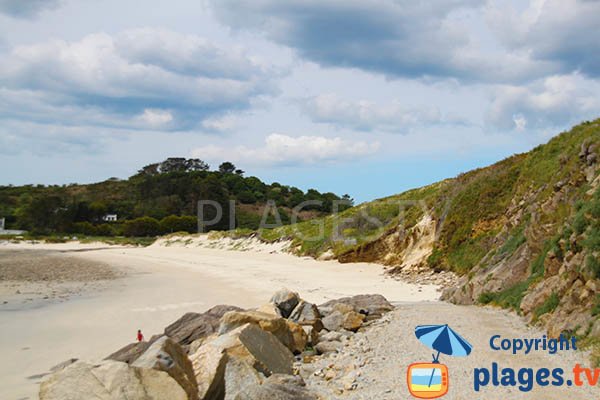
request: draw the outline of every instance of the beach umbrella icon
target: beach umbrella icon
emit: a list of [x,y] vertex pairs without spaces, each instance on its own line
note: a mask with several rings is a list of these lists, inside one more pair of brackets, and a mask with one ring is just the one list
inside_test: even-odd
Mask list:
[[[439,359],[440,353],[458,357],[467,356],[471,353],[472,347],[468,342],[446,324],[444,325],[420,325],[415,328],[415,335],[421,342],[433,350],[437,351],[437,355],[433,354],[433,363],[439,363]],[[433,371],[429,383],[430,387],[433,378]]]

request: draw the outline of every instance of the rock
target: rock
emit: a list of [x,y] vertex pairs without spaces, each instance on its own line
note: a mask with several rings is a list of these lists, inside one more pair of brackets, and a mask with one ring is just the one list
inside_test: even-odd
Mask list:
[[260,312],[272,315],[279,317],[282,317],[281,311],[279,309],[276,305],[272,303],[268,303],[268,304],[263,305],[256,310]]
[[308,336],[302,326],[294,322],[290,321],[286,321],[288,328],[292,335],[292,342],[293,344],[291,350],[294,354],[298,354],[302,352],[306,347],[308,340]]
[[319,340],[322,341],[341,341],[342,339],[342,335],[340,332],[336,331],[333,331],[329,332],[321,332],[319,336]]
[[344,315],[342,326],[346,330],[355,332],[361,327],[365,319],[365,315],[356,312],[352,311]]
[[341,329],[344,321],[344,314],[338,311],[334,311],[325,317],[322,321],[324,328],[330,331],[336,331]]
[[150,347],[153,342],[159,339],[162,335],[155,335],[147,342],[137,342],[127,345],[113,353],[104,359],[109,360],[124,362],[128,364],[132,364],[139,357]]
[[76,358],[71,358],[50,368],[50,372],[53,373],[60,371],[74,363],[78,361],[78,359]]
[[596,319],[596,320],[591,329],[590,334],[589,336],[591,337],[600,339],[600,319]]
[[301,325],[302,328],[306,334],[307,338],[307,344],[309,344],[313,346],[317,344],[319,340],[319,333],[313,326],[307,325]]
[[561,279],[559,275],[554,275],[545,280],[541,281],[528,291],[526,295],[522,299],[520,307],[524,315],[529,315],[533,313],[537,307],[541,306],[550,296],[553,293],[559,291],[557,289]]
[[190,356],[194,369],[199,389],[200,399],[207,399],[220,398],[215,396],[222,396],[225,390],[224,378],[227,362],[231,359],[236,359],[250,365],[259,372],[266,376],[276,373],[292,374],[293,354],[275,336],[261,329],[257,325],[248,323],[213,339],[204,343],[198,350]]
[[206,343],[190,356],[196,378],[198,389],[198,398],[204,400],[218,400],[223,399],[225,392],[225,383],[224,378],[228,357],[223,346],[212,346]]
[[227,362],[224,379],[225,383],[225,393],[224,400],[234,400],[242,388],[250,387],[256,385],[260,385],[265,377],[260,374],[250,365],[246,362],[235,358],[230,358]]
[[366,315],[366,321],[380,318],[385,313],[393,310],[395,308],[382,295],[374,294],[372,295],[360,295],[332,300],[318,306],[318,309],[325,315],[333,312],[333,306],[338,303],[348,304],[354,308],[354,311]]
[[337,311],[343,314],[346,314],[355,310],[353,306],[349,304],[343,303],[337,303],[333,305],[332,309],[333,311]]
[[236,396],[235,400],[316,400],[319,398],[307,389],[305,384],[300,376],[283,375],[277,374],[268,378],[263,384],[250,386],[245,388]]
[[342,347],[342,343],[339,341],[321,341],[315,346],[315,350],[320,354],[324,354],[332,352],[336,352],[340,350]]
[[218,305],[201,314],[195,313],[188,313],[164,329],[164,334],[168,336],[181,345],[186,346],[199,339],[211,335],[217,331],[222,317],[226,312],[233,311],[241,311],[241,309],[234,306]]
[[132,365],[133,367],[154,369],[166,372],[184,389],[187,394],[189,400],[198,400],[198,389],[196,379],[191,361],[188,358],[183,348],[168,337],[163,336],[152,344]]
[[294,340],[294,337],[285,319],[283,318],[257,311],[232,311],[225,314],[221,320],[220,326],[218,330],[219,334],[223,334],[245,324],[250,323],[257,325],[263,330],[272,334],[284,345],[293,352],[297,350],[297,346]]
[[288,318],[294,309],[300,302],[300,298],[298,294],[287,289],[281,289],[274,294],[271,299],[270,302],[276,305],[279,310],[280,310],[283,317]]
[[321,315],[317,306],[311,303],[301,300],[298,304],[293,310],[289,316],[290,320],[297,323],[301,325],[309,325],[313,326],[321,319]]
[[132,367],[125,363],[110,360],[106,360],[96,366],[82,362],[77,362],[44,379],[40,387],[39,400],[77,400],[86,399],[109,400],[125,399],[130,400],[188,400],[185,392],[177,382],[165,372],[151,369]]

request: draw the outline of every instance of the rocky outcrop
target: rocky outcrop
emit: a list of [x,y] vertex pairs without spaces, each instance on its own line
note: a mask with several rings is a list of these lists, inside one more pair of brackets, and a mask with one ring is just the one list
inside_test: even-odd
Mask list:
[[165,372],[153,369],[132,367],[125,363],[107,360],[98,365],[93,365],[83,362],[77,362],[50,376],[42,382],[39,395],[40,400],[79,400],[83,399],[114,400],[118,399],[137,400],[188,400],[187,394],[175,380]]

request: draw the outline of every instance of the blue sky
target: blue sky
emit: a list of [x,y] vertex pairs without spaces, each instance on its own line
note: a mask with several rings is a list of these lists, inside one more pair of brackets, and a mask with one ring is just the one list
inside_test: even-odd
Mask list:
[[205,0],[139,1],[117,0],[0,0],[0,184],[93,182],[115,176],[125,178],[144,165],[171,156],[198,157],[216,166],[224,159],[265,180],[351,195],[361,202],[439,180],[531,148],[576,123],[600,116],[600,28],[600,0],[475,1],[471,0],[443,0],[421,3],[410,0]]

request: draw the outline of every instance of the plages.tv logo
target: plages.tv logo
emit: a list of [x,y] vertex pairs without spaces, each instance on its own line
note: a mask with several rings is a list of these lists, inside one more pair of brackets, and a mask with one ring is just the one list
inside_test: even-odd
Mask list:
[[444,325],[420,325],[415,328],[415,335],[421,342],[433,350],[437,351],[437,356],[434,352],[432,362],[420,362],[411,364],[408,368],[407,373],[407,383],[410,394],[416,398],[427,399],[439,398],[447,394],[449,389],[449,374],[448,367],[439,362],[440,354],[444,354],[457,357],[468,356],[471,352],[473,346],[446,324]]

